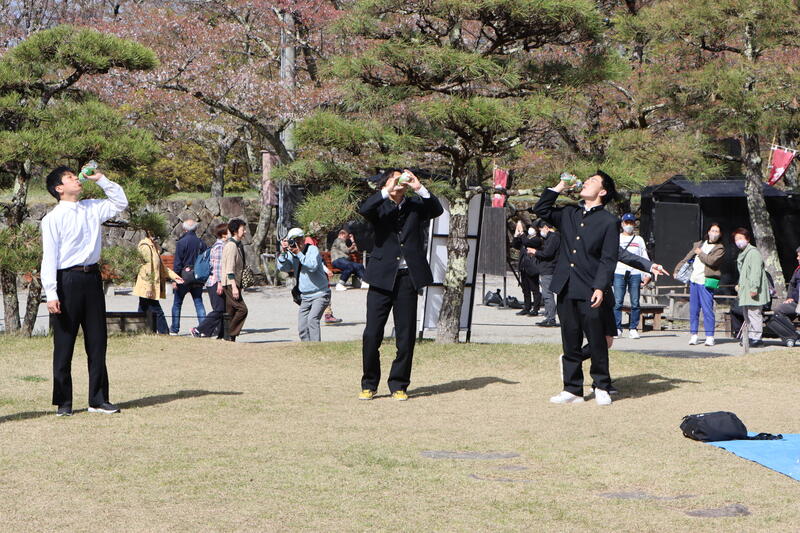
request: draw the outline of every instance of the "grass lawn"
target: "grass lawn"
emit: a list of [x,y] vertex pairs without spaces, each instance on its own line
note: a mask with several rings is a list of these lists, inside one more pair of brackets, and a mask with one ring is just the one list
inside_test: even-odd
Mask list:
[[[142,336],[112,338],[108,357],[112,398],[124,411],[112,416],[86,413],[86,360],[81,350],[73,364],[76,415],[57,419],[51,406],[51,338],[0,340],[0,515],[4,531],[621,531],[796,531],[800,520],[800,483],[719,449],[683,438],[678,428],[682,415],[713,410],[734,410],[754,431],[800,433],[795,399],[800,350],[783,349],[757,355],[708,359],[677,359],[612,352],[612,369],[622,396],[612,406],[548,404],[547,398],[559,390],[557,346],[468,345],[443,347],[426,342],[417,348],[410,402],[393,402],[385,393],[371,402],[358,401],[361,346],[355,343],[321,344],[230,344],[196,339]],[[685,512],[736,505],[746,506],[750,515],[718,518],[691,517]],[[442,458],[434,452],[499,453],[489,459]],[[609,497],[609,493],[628,493],[636,498]]]

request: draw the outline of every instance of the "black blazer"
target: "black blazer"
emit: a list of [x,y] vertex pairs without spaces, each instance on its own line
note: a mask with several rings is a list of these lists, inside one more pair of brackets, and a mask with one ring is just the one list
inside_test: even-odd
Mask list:
[[567,286],[567,296],[582,299],[590,299],[593,291],[598,289],[604,291],[610,290],[619,253],[619,235],[617,218],[599,205],[585,213],[582,206],[572,205],[561,207],[553,207],[559,194],[547,188],[534,208],[536,214],[558,228],[561,239],[560,252],[557,264],[550,287],[552,291],[558,293]]
[[389,291],[393,289],[401,256],[405,259],[414,288],[419,290],[433,282],[433,277],[426,255],[425,230],[429,221],[441,215],[444,210],[438,199],[432,194],[426,199],[416,195],[405,198],[400,209],[391,199],[384,199],[380,190],[361,203],[359,213],[372,224],[374,232],[374,247],[369,257],[365,279],[371,286]]
[[542,241],[541,237],[535,236],[530,236],[524,234],[515,237],[511,245],[519,251],[519,271],[530,276],[534,276],[540,274],[539,265],[536,256],[527,254],[528,247],[537,249],[537,254],[542,245]]
[[543,239],[544,243],[541,249],[537,251],[535,257],[537,258],[541,275],[553,275],[555,270],[556,265],[558,258],[560,246],[560,234],[556,232],[551,231],[546,238]]

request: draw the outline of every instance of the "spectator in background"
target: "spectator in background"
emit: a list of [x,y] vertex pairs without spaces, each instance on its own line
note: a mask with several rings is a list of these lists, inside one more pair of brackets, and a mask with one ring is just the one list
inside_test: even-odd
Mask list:
[[542,239],[543,243],[542,247],[535,251],[534,255],[539,265],[541,290],[544,307],[545,319],[535,325],[543,327],[559,327],[556,318],[556,303],[555,294],[550,288],[558,257],[560,246],[560,238],[554,226],[542,219],[538,219],[539,234]]
[[320,321],[325,310],[330,305],[331,295],[323,259],[315,242],[309,238],[302,242],[305,233],[299,228],[292,228],[281,243],[281,251],[277,259],[278,269],[285,272],[294,272],[300,293],[301,301],[298,313],[298,330],[301,341],[321,341]]
[[762,337],[763,329],[762,306],[770,301],[769,286],[762,256],[758,250],[750,244],[752,238],[750,232],[743,228],[738,228],[733,233],[734,243],[740,251],[737,261],[737,266],[739,273],[739,280],[736,288],[738,295],[738,304],[747,315],[749,326],[748,330],[749,346],[758,347],[763,345]]
[[707,240],[696,242],[685,258],[676,265],[673,275],[677,277],[678,272],[686,262],[693,261],[690,282],[690,346],[698,343],[699,315],[702,308],[704,327],[706,335],[705,346],[711,346],[715,344],[714,336],[715,330],[714,301],[714,290],[718,288],[721,275],[721,266],[723,261],[725,250],[721,242],[721,227],[716,223],[711,223],[707,232]]
[[205,285],[212,306],[212,310],[201,322],[199,326],[190,330],[193,337],[211,337],[216,335],[219,340],[224,336],[223,320],[226,307],[222,279],[222,258],[224,246],[230,236],[227,222],[215,226],[214,232],[217,239],[212,246],[209,259],[211,270]]
[[[797,315],[798,302],[800,302],[800,266],[795,269],[788,286],[788,298],[774,309],[774,312],[785,316],[790,319],[794,319]],[[800,265],[800,247],[796,249],[798,264]]]
[[242,276],[245,265],[245,257],[242,242],[247,230],[247,225],[242,219],[234,218],[229,221],[228,226],[230,237],[223,247],[222,256],[222,282],[226,306],[225,312],[231,316],[229,334],[229,340],[235,342],[240,332],[248,314],[248,309],[242,295]]
[[[194,265],[196,260],[207,248],[206,244],[196,235],[197,223],[194,219],[186,219],[182,225],[184,232],[176,243],[175,257],[173,266],[176,273],[186,280],[194,280]],[[187,293],[191,293],[197,315],[198,324],[202,322],[206,315],[202,297],[203,289],[203,284],[192,281],[179,285],[174,282],[172,286],[174,297],[172,311],[172,323],[169,335],[178,335],[183,301]]]
[[[622,336],[622,328],[621,317],[626,291],[630,293],[630,300],[631,308],[629,328],[629,337],[637,340],[640,336],[637,330],[640,318],[640,286],[649,282],[650,278],[649,274],[629,267],[621,262],[617,262],[614,277],[613,290],[615,298],[614,314],[616,329],[616,337]],[[624,250],[638,256],[649,260],[644,241],[641,236],[635,235],[635,216],[631,213],[625,213],[622,218],[622,232],[620,236],[620,247]]]
[[149,230],[145,230],[147,236],[138,243],[138,250],[144,262],[138,273],[136,283],[133,290],[133,294],[139,297],[138,311],[146,313],[151,312],[155,315],[157,334],[168,334],[168,327],[163,310],[158,299],[166,299],[166,278],[168,277],[178,284],[183,284],[183,279],[172,270],[164,266],[160,256],[160,247],[155,241],[153,233]]
[[536,250],[542,246],[543,241],[537,234],[535,227],[531,226],[526,229],[522,221],[517,221],[512,246],[519,251],[519,262],[518,267],[524,303],[522,309],[515,314],[525,316],[538,316],[542,298],[539,285],[539,267],[535,254]]
[[336,291],[342,291],[347,290],[346,284],[351,275],[354,275],[361,280],[361,288],[367,288],[370,286],[363,281],[365,274],[365,267],[361,263],[355,262],[350,259],[350,254],[357,252],[357,246],[353,236],[347,229],[342,228],[339,232],[331,247],[331,261],[333,267],[341,270],[340,279],[336,286]]

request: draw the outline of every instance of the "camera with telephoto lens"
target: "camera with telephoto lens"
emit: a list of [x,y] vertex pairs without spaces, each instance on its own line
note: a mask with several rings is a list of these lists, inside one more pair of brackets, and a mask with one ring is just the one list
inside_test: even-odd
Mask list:
[[297,248],[298,246],[297,241],[293,238],[287,240],[287,245],[288,243],[289,248]]

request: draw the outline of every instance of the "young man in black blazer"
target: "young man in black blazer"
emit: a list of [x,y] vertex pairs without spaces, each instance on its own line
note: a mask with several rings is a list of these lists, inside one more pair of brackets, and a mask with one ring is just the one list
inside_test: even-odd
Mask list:
[[[393,312],[396,337],[397,354],[391,368],[388,384],[392,397],[398,400],[408,400],[406,390],[409,385],[415,340],[417,297],[422,288],[433,282],[432,273],[426,257],[425,228],[429,221],[444,212],[438,199],[425,188],[412,172],[393,169],[383,173],[379,185],[380,189],[361,205],[358,212],[373,225],[375,244],[368,261],[365,280],[369,283],[366,326],[363,335],[363,374],[359,399],[370,400],[376,393],[381,374],[379,353],[389,312]],[[416,196],[407,196],[406,191],[413,191]]]
[[585,334],[589,344],[591,355],[591,375],[596,385],[595,398],[599,405],[610,405],[611,401],[608,391],[611,386],[608,359],[608,345],[606,341],[606,318],[611,315],[611,286],[619,252],[618,219],[603,207],[616,196],[615,184],[609,175],[600,171],[586,180],[580,192],[580,205],[554,206],[559,194],[570,187],[563,179],[556,187],[544,191],[533,210],[538,216],[560,228],[561,250],[550,287],[558,296],[557,310],[561,326],[564,354],[562,368],[564,388],[562,392],[549,400],[554,403],[574,403],[583,402],[582,342]]

